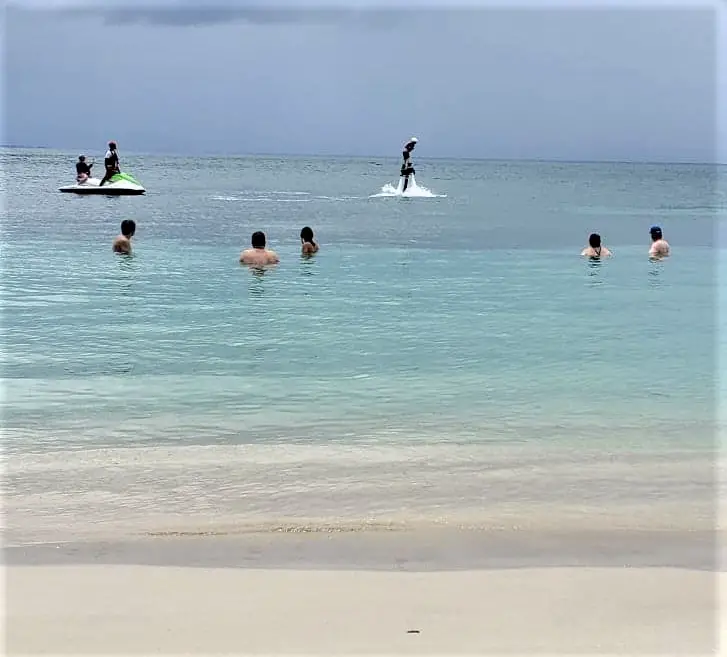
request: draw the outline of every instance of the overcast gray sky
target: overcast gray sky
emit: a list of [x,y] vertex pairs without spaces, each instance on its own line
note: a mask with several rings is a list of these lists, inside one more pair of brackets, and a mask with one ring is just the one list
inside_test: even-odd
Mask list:
[[[157,1],[126,0],[121,9],[101,0],[11,0],[7,9],[4,101],[5,143],[98,151],[113,137],[124,152],[398,155],[402,141],[416,134],[428,156],[596,160],[727,161],[727,133],[716,130],[718,91],[727,100],[718,65],[716,13],[708,8],[632,8],[575,9],[532,0],[540,8],[518,8],[423,9],[347,11],[313,11],[301,0],[287,2],[289,9],[276,9],[275,2],[212,2]],[[336,5],[366,7],[366,0],[339,0]]]

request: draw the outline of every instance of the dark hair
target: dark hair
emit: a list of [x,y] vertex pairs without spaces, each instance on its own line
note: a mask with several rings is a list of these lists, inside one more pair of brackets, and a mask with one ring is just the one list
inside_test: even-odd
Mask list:
[[306,226],[301,230],[300,234],[300,238],[305,242],[309,243],[314,244],[314,235],[313,231],[310,227]]
[[265,248],[266,242],[266,237],[263,231],[257,231],[252,234],[251,243],[253,248]]
[[112,141],[110,141],[108,145],[110,147],[108,148],[114,149],[117,147],[116,142]]
[[662,237],[662,229],[658,226],[652,226],[650,229],[650,233],[652,238],[657,239],[661,239]]
[[126,219],[121,222],[121,233],[126,237],[132,237],[135,233],[136,225],[134,221],[130,219]]
[[598,233],[594,233],[589,236],[589,243],[590,247],[595,248],[597,248],[601,246],[601,237]]

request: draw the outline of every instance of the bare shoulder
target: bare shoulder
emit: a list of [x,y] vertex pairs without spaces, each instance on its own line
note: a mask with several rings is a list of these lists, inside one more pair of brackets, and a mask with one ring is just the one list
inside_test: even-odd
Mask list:
[[118,253],[129,253],[131,250],[131,244],[129,239],[125,236],[119,235],[114,240],[112,246],[113,250]]
[[274,251],[269,249],[267,253],[268,259],[271,263],[279,263],[279,258],[278,254]]
[[664,257],[670,255],[670,245],[664,240],[662,240],[653,244],[650,250],[650,255],[653,256]]

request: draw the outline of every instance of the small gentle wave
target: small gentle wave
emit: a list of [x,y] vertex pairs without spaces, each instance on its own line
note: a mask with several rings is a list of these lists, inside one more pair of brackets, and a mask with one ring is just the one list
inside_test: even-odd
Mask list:
[[[235,195],[214,195],[210,197],[210,200],[232,202],[248,202],[271,203],[305,203],[315,201],[340,201],[357,200],[363,197],[355,196],[342,196],[312,195],[306,192],[296,192],[289,194],[294,198],[288,198],[265,195],[233,196]],[[286,196],[281,192],[272,192],[281,196]],[[303,198],[303,196],[309,196],[309,198]]]
[[259,202],[286,203],[302,203],[309,202],[313,199],[303,198],[277,198],[266,196],[253,197],[251,196],[247,197],[243,196],[212,196],[210,200],[225,201]]
[[613,454],[596,449],[558,448],[544,444],[527,446],[425,445],[282,445],[262,446],[188,446],[70,450],[60,454],[15,455],[6,465],[6,504],[10,542],[75,539],[101,534],[110,537],[146,533],[235,532],[286,527],[332,530],[356,527],[444,523],[486,529],[513,527],[529,528],[574,527],[581,529],[693,528],[713,523],[709,485],[714,463],[711,453],[695,454],[682,449]]

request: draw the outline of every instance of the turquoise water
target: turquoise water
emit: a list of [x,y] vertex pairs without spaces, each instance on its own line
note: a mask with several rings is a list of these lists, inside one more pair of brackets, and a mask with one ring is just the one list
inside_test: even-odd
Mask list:
[[[129,198],[76,197],[55,191],[72,180],[75,153],[4,151],[7,202],[2,232],[3,417],[6,452],[16,456],[16,504],[49,489],[49,468],[65,472],[66,501],[74,494],[67,459],[103,459],[127,458],[126,446],[168,461],[189,458],[189,447],[221,448],[237,445],[273,450],[315,447],[318,479],[340,467],[335,450],[358,448],[346,457],[366,465],[378,449],[419,449],[422,460],[448,445],[471,464],[494,463],[508,446],[575,455],[587,451],[710,449],[714,441],[718,370],[716,225],[725,215],[725,196],[713,167],[427,161],[423,153],[417,162],[417,181],[438,196],[430,198],[374,197],[386,183],[396,183],[396,160],[164,158],[122,155],[122,165],[148,188],[148,196]],[[260,276],[238,265],[238,255],[259,228],[281,256],[281,266]],[[137,220],[134,257],[113,256],[110,246],[122,218]],[[656,264],[647,259],[650,224],[659,222],[673,248],[673,258]],[[591,231],[599,231],[615,257],[595,266],[578,257]],[[298,233],[303,225],[312,225],[322,249],[312,260],[300,259]],[[393,460],[400,464],[416,457],[403,451]],[[315,510],[295,507],[294,513],[316,515]],[[452,490],[451,508],[462,493]],[[308,489],[296,479],[297,495]]]

